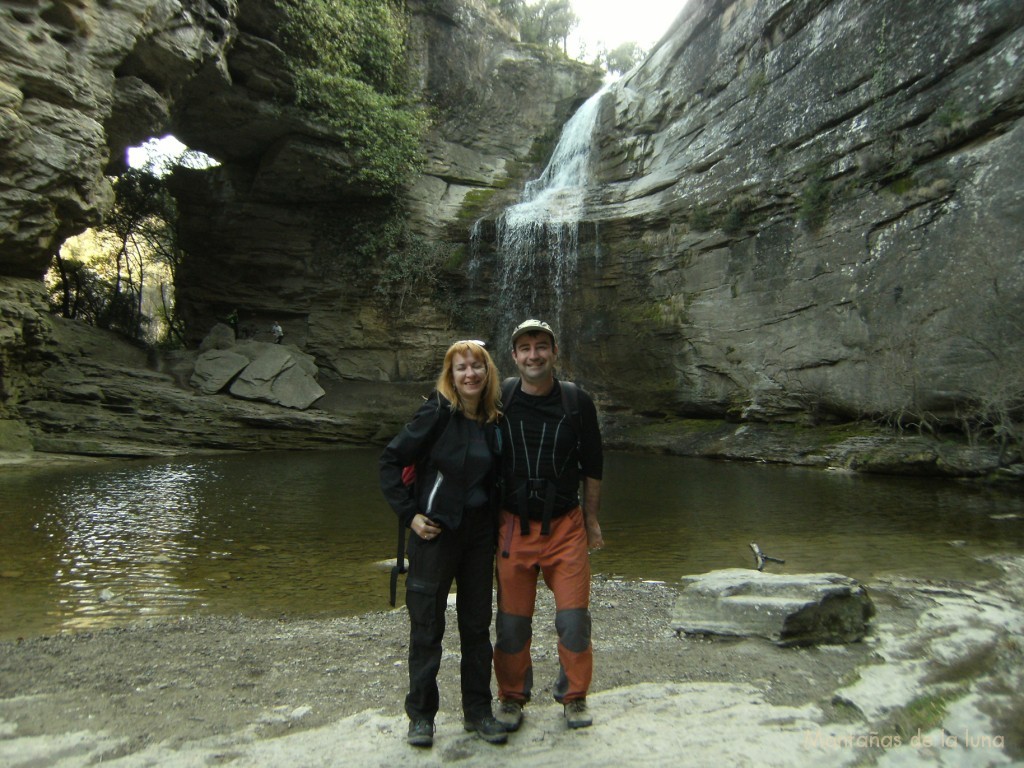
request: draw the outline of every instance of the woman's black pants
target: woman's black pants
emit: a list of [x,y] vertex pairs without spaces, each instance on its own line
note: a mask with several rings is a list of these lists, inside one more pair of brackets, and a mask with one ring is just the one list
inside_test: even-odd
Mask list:
[[410,719],[424,719],[433,721],[439,707],[437,676],[441,661],[447,599],[453,580],[456,585],[456,609],[461,648],[461,691],[464,718],[475,719],[491,715],[491,691],[492,647],[490,636],[495,545],[494,521],[487,510],[467,511],[458,530],[444,529],[436,539],[427,542],[412,532],[408,546],[410,565],[406,581],[406,602],[411,622],[409,658],[410,688],[404,705]]

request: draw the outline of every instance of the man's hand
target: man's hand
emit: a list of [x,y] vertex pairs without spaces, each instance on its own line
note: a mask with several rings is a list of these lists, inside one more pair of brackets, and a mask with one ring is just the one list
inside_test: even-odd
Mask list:
[[585,515],[585,525],[588,542],[588,548],[591,550],[599,550],[603,548],[604,542],[600,525],[597,519],[593,517]]
[[584,522],[588,540],[588,548],[592,550],[598,550],[605,546],[599,520],[600,498],[601,481],[584,475],[583,480],[583,510]]

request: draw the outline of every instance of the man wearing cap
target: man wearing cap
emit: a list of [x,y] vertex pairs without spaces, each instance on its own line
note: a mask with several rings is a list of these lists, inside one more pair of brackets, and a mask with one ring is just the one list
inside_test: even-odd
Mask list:
[[553,695],[563,705],[566,722],[570,728],[587,727],[593,722],[585,704],[593,667],[591,638],[589,549],[599,549],[604,545],[598,518],[603,461],[601,439],[596,409],[591,397],[574,385],[553,376],[558,350],[554,332],[549,324],[533,318],[518,325],[512,335],[512,356],[521,376],[503,386],[503,470],[504,492],[500,516],[498,573],[498,603],[494,664],[501,702],[496,717],[510,731],[519,730],[525,705],[530,699],[533,680],[530,651],[538,572],[555,597],[560,668]]

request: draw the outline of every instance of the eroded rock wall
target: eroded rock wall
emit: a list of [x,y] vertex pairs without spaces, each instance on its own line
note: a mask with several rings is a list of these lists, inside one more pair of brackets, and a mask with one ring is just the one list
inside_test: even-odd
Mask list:
[[40,278],[65,238],[96,224],[113,201],[105,169],[122,164],[124,149],[166,128],[169,105],[175,94],[204,64],[216,62],[230,40],[233,3],[198,0],[130,0],[113,4],[94,0],[47,0],[43,2],[9,2],[0,7],[0,274]]
[[946,1],[765,0],[760,2],[691,0],[676,25],[643,65],[619,82],[605,98],[595,139],[598,179],[581,226],[578,276],[565,317],[564,347],[575,373],[617,409],[655,416],[690,415],[803,422],[878,416],[907,424],[961,423],[1024,404],[1024,159],[1024,14],[1016,0]]
[[[41,278],[65,238],[97,224],[114,200],[106,172],[124,166],[124,149],[164,129],[174,95],[206,62],[216,62],[231,36],[233,4],[200,0],[128,0],[114,4],[92,0],[47,0],[43,2],[11,2],[0,5],[0,449],[44,448],[43,432],[49,431],[25,408],[30,401],[84,401],[83,422],[103,422],[102,410],[88,407],[90,398],[80,399],[75,390],[82,377],[74,372],[65,378],[67,386],[44,382],[44,377],[80,357],[76,348],[63,349],[59,325],[49,314]],[[50,417],[58,433],[69,434],[79,427],[66,412]],[[111,355],[109,382],[119,377],[120,354]],[[110,350],[122,346],[111,338]]]
[[[664,420],[682,433],[681,415],[776,423],[881,417],[904,424],[1014,424],[1021,397],[1024,194],[1021,188],[1024,29],[1019,0],[875,0],[689,0],[676,24],[645,62],[606,95],[595,137],[595,179],[581,227],[577,275],[565,298],[561,338],[567,370],[597,394],[606,417]],[[381,202],[344,180],[351,158],[326,128],[283,106],[292,87],[273,37],[274,11],[269,1],[52,2],[4,4],[0,38],[0,275],[1,437],[55,451],[130,453],[173,433],[176,449],[199,446],[262,447],[269,415],[238,415],[253,427],[235,431],[181,384],[189,377],[124,349],[81,343],[46,313],[38,280],[62,238],[96,222],[110,202],[104,171],[117,169],[126,146],[167,128],[223,163],[216,171],[180,174],[174,181],[189,255],[178,290],[194,342],[232,311],[246,335],[266,341],[273,320],[283,324],[287,341],[315,356],[328,393],[319,406],[358,417],[311,428],[297,415],[276,420],[277,443],[289,448],[341,439],[376,439],[407,413],[407,399],[389,400],[381,383],[430,380],[445,342],[458,333],[480,334],[495,296],[494,258],[485,241],[471,268],[466,262],[470,226],[480,215],[491,221],[542,163],[564,120],[598,84],[595,73],[519,43],[479,0],[411,2],[410,54],[435,117],[424,171],[407,191],[405,214],[417,235],[455,250],[446,274],[462,314],[415,294],[388,320],[375,290],[381,263],[345,244],[353,222],[381,216]],[[765,444],[738,447],[739,432],[703,452],[756,457]]]
[[[428,161],[423,173],[396,200],[382,200],[371,190],[349,182],[353,158],[343,139],[293,106],[294,86],[277,39],[281,9],[270,0],[134,0],[114,4],[91,0],[4,3],[0,12],[0,448],[132,455],[197,448],[305,447],[337,441],[372,440],[394,430],[398,412],[385,392],[358,383],[412,380],[417,393],[436,372],[438,348],[455,332],[449,310],[415,294],[396,313],[376,290],[382,255],[353,246],[352,231],[382,226],[389,206],[399,206],[417,237],[438,239],[450,228],[461,230],[467,193],[499,195],[538,158],[537,137],[550,137],[578,103],[597,87],[599,72],[525,44],[480,0],[408,1],[409,56],[434,123],[425,145]],[[278,414],[269,408],[198,397],[189,388],[189,353],[162,361],[48,315],[41,278],[65,238],[98,223],[113,202],[107,174],[124,170],[126,147],[168,132],[221,162],[213,171],[179,173],[172,183],[181,207],[180,232],[189,255],[178,273],[177,297],[194,347],[217,322],[233,314],[246,338],[269,342],[271,322],[281,323],[287,343],[315,356],[327,393],[317,404],[335,415]],[[458,296],[467,315],[487,298]],[[446,276],[460,292],[466,281],[454,265]],[[396,384],[403,419],[411,393]]]
[[[284,71],[274,41],[276,22],[271,14],[250,13],[243,2],[238,42],[226,55],[228,80],[211,76],[191,81],[175,130],[191,145],[210,150],[225,164],[214,172],[179,174],[173,184],[182,211],[181,230],[188,253],[178,292],[192,342],[198,342],[216,321],[237,310],[243,331],[266,340],[271,321],[280,321],[290,339],[315,355],[326,377],[375,381],[432,380],[439,354],[462,322],[471,325],[487,301],[486,292],[472,292],[457,265],[443,275],[460,305],[459,319],[432,297],[416,291],[396,309],[378,289],[384,253],[370,252],[351,233],[383,229],[392,202],[341,181],[352,158],[324,129],[282,109],[268,114],[267,99],[291,87],[283,76],[274,84],[254,74]],[[475,199],[506,200],[530,173],[540,140],[550,138],[575,107],[599,86],[599,71],[518,41],[511,30],[482,1],[409,4],[409,54],[422,99],[432,112],[432,126],[424,142],[425,166],[401,194],[402,213],[413,235],[434,242],[465,236]]]

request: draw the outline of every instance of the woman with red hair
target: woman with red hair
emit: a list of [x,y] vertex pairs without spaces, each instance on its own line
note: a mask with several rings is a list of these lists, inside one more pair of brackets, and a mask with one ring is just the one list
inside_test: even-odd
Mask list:
[[[453,582],[456,586],[456,608],[461,648],[461,693],[465,728],[491,743],[505,743],[508,734],[492,715],[490,626],[492,617],[492,589],[496,543],[497,498],[496,485],[500,470],[500,377],[482,341],[465,340],[449,346],[435,390],[383,452],[379,465],[382,491],[400,520],[409,528],[409,570],[406,581],[406,603],[410,619],[409,690],[404,705],[410,722],[407,740],[412,746],[428,747],[433,745],[434,719],[439,707],[437,676],[440,665],[448,594]],[[416,466],[416,481],[410,485],[403,483],[403,467]]]

